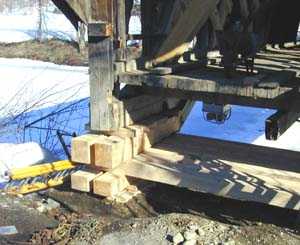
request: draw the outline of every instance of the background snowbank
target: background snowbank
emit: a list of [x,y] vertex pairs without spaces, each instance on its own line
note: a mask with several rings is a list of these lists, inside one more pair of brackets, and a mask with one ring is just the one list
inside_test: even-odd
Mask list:
[[[6,14],[0,14],[0,42],[7,43],[20,42],[25,41],[32,40],[36,38],[38,34],[38,10],[32,9],[27,11],[26,10],[26,14],[18,12],[14,13]],[[63,14],[50,12],[46,9],[44,19],[47,24],[43,27],[43,34],[44,38],[54,38],[71,41],[72,40],[76,40],[76,31],[72,25]]]

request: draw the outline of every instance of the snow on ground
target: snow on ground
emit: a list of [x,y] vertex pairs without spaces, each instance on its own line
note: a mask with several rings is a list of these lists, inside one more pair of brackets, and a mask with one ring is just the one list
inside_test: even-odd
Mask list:
[[[13,13],[0,13],[0,42],[9,43],[26,41],[34,39],[37,37],[38,23],[38,11],[34,8],[30,8],[25,11],[16,11]],[[48,9],[45,13],[44,19],[46,24],[43,29],[45,38],[56,38],[66,40],[76,40],[76,31],[72,25],[67,19],[64,15],[58,13],[54,13]]]
[[0,154],[0,181],[5,180],[7,176],[6,173],[7,172],[14,168],[17,168],[45,162],[52,162],[58,159],[54,156],[53,156],[51,152],[42,148],[38,143],[30,142],[23,144],[0,144],[0,152],[5,152],[5,154]]
[[0,70],[2,85],[0,92],[0,117],[4,117],[10,115],[15,115],[21,113],[21,112],[50,107],[59,104],[69,102],[73,100],[77,100],[89,96],[89,91],[88,82],[89,80],[87,67],[77,67],[61,65],[57,65],[52,63],[22,59],[12,59],[0,58]]
[[[57,137],[57,130],[69,133],[75,133],[79,134],[83,132],[85,124],[88,123],[88,108],[89,86],[88,67],[76,67],[60,65],[45,62],[22,59],[10,59],[0,58],[0,70],[2,85],[0,92],[0,143],[8,143],[36,142],[52,152],[57,156],[65,158],[60,144]],[[32,156],[31,162],[36,163],[35,149],[33,148],[30,155]],[[70,143],[70,137],[67,137],[65,142]],[[4,151],[1,144],[0,144],[0,153]],[[4,164],[5,160],[3,162],[0,156],[0,163]],[[13,164],[14,160],[12,157],[11,161]],[[24,164],[26,163],[24,158]]]
[[264,134],[265,128],[265,120],[275,112],[274,110],[247,107],[235,106],[232,107],[232,114],[230,119],[221,125],[208,122],[204,120],[202,112],[202,103],[198,101],[191,112],[191,113],[181,129],[181,133],[193,135],[197,136],[201,136],[232,141],[247,143],[292,150],[300,151],[300,123],[296,122],[278,141],[267,141]]

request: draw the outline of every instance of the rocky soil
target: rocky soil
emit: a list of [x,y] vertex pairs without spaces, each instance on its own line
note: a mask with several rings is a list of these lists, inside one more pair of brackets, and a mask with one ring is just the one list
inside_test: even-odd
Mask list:
[[138,186],[142,193],[125,204],[120,204],[92,195],[69,191],[68,184],[61,188],[50,190],[46,192],[22,197],[10,197],[6,195],[1,195],[0,204],[0,226],[7,225],[15,225],[19,233],[13,236],[0,236],[1,244],[41,244],[86,244],[123,245],[144,244],[148,245],[181,244],[188,245],[197,244],[204,245],[266,244],[274,245],[289,244],[293,245],[300,244],[300,224],[297,212],[255,203],[244,202],[216,197],[212,195],[197,193],[165,185],[142,181],[132,180],[130,181]]

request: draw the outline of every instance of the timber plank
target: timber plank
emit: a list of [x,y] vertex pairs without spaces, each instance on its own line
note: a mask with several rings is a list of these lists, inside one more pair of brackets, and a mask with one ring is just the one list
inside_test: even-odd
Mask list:
[[186,188],[196,191],[205,192],[240,200],[260,202],[281,207],[300,210],[300,189],[299,185],[300,179],[300,153],[290,151],[237,143],[183,135],[175,135],[165,139],[160,143],[134,158],[131,163],[120,167],[126,172],[126,175],[130,176]]
[[[184,92],[192,91],[192,92],[215,93],[230,95],[242,95],[245,97],[249,97],[273,99],[296,88],[296,84],[289,84],[283,78],[290,78],[290,76],[277,76],[276,72],[272,75],[265,78],[268,85],[261,85],[261,87],[255,87],[255,84],[244,84],[245,76],[240,75],[233,79],[226,79],[220,69],[203,69],[199,71],[195,71],[178,75],[165,75],[163,76],[155,75],[145,71],[128,72],[120,74],[121,81],[129,85],[153,87],[165,89],[178,89]],[[288,71],[289,75],[295,75],[295,73]],[[270,85],[276,84],[272,87]],[[280,89],[277,88],[281,85]]]

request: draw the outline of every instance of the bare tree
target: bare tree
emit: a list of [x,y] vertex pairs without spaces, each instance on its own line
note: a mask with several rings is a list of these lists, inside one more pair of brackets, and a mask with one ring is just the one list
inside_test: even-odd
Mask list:
[[44,16],[43,9],[43,0],[38,0],[37,4],[39,5],[37,5],[38,11],[38,23],[37,36],[37,40],[41,42],[43,39],[43,24],[44,18],[43,14]]

